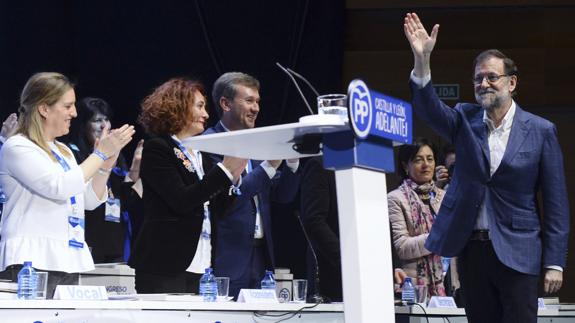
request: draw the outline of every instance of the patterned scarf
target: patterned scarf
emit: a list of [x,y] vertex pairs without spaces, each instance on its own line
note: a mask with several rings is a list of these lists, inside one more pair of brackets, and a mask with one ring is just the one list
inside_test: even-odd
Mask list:
[[[420,185],[417,184],[410,179],[405,179],[399,189],[404,195],[409,202],[410,212],[406,217],[411,220],[413,228],[409,234],[413,236],[429,233],[433,224],[435,217],[431,209],[431,200],[435,198],[435,186],[433,182]],[[441,257],[435,254],[431,254],[417,259],[417,280],[419,285],[424,283],[428,286],[428,293],[432,296],[445,296],[445,291],[443,283],[443,274]]]

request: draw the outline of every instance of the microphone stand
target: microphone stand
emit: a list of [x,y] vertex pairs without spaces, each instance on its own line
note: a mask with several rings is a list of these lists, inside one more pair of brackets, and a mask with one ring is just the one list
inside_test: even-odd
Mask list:
[[313,295],[309,299],[310,302],[315,304],[324,303],[331,303],[327,297],[323,297],[320,292],[320,282],[319,265],[316,253],[309,237],[301,219],[300,215],[296,212],[296,216],[304,234],[306,241],[314,259],[314,265],[315,263],[314,270],[315,268],[314,275],[315,291]]
[[[305,97],[297,82],[294,77],[290,72],[291,70],[285,68],[280,64],[277,61],[276,64],[282,71],[286,73],[292,82],[295,86],[297,90],[309,111],[311,116],[315,114],[306,98]],[[307,80],[305,80],[306,84],[307,84],[312,88],[315,93],[317,93],[315,90]],[[303,78],[304,77],[294,72],[296,76]]]

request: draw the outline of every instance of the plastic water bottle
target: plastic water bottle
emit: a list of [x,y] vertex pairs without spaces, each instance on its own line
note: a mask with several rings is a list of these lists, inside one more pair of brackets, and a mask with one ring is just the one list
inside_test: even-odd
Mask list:
[[17,280],[18,286],[17,295],[18,299],[35,299],[36,295],[36,272],[32,266],[32,261],[25,261],[22,268],[18,274],[18,282]]
[[406,305],[415,303],[415,290],[411,280],[411,277],[406,277],[402,288],[402,302]]
[[275,291],[276,289],[276,282],[274,278],[273,273],[272,271],[266,270],[264,277],[261,282],[261,289],[271,289]]
[[217,298],[218,291],[217,290],[217,284],[214,276],[212,272],[212,268],[206,268],[204,273],[200,280],[199,289],[200,296],[204,296],[203,297],[204,302],[215,302]]

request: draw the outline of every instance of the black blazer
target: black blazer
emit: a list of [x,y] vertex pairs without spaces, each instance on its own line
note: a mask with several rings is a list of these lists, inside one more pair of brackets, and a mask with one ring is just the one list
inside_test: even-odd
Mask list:
[[171,274],[184,272],[193,260],[202,228],[203,218],[203,205],[205,201],[210,201],[212,232],[212,265],[215,248],[214,238],[217,218],[222,215],[227,206],[232,203],[234,197],[228,195],[231,182],[223,170],[211,162],[207,155],[203,159],[203,166],[206,173],[201,182],[195,173],[187,169],[175,143],[169,136],[159,136],[146,141],[144,145],[140,174],[143,184],[144,222],[135,242],[129,264],[139,271],[156,274]]

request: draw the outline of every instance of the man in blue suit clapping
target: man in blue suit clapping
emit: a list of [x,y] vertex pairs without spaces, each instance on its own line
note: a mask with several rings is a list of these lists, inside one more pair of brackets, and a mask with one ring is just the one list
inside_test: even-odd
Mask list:
[[[429,35],[416,14],[408,12],[403,25],[414,56],[414,66],[410,81],[415,113],[439,134],[456,146],[457,168],[425,246],[432,252],[446,256],[458,256],[461,283],[466,295],[466,312],[469,322],[537,322],[537,284],[541,270],[546,294],[557,292],[561,286],[566,259],[569,225],[569,212],[562,155],[559,145],[555,125],[544,119],[522,110],[513,98],[518,82],[518,71],[514,62],[498,50],[487,50],[478,55],[474,63],[473,85],[477,104],[460,103],[451,109],[437,98],[431,82],[430,57],[438,35],[439,25],[435,25]],[[541,192],[541,211],[536,197]]]
[[[246,171],[242,174],[240,188],[241,194],[236,199],[230,210],[218,221],[215,236],[215,275],[230,277],[230,295],[237,297],[241,288],[259,288],[266,269],[273,269],[274,261],[270,202],[288,203],[293,200],[299,187],[299,177],[296,173],[299,166],[299,159],[283,162],[279,160],[261,161],[249,160]],[[259,81],[252,76],[239,72],[228,72],[219,77],[213,85],[212,97],[220,118],[219,122],[213,127],[206,130],[205,134],[240,130],[253,128],[260,109]],[[221,161],[222,156],[210,155],[217,162]]]

